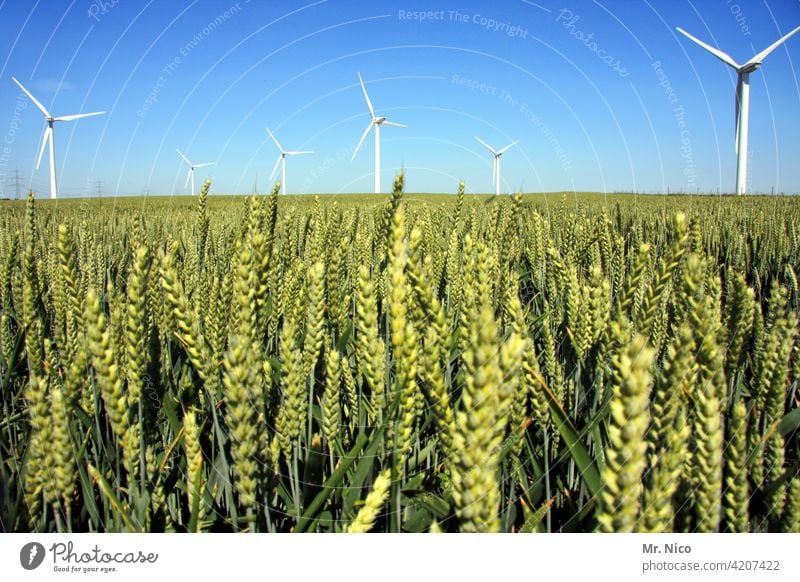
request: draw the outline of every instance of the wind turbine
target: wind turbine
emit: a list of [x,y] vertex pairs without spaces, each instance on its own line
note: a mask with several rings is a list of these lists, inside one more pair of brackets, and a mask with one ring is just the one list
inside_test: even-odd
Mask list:
[[371,121],[362,136],[351,158],[352,162],[371,129],[375,127],[375,158],[374,181],[374,190],[376,194],[380,193],[380,129],[382,125],[401,127],[406,127],[408,126],[388,121],[386,117],[378,117],[376,116],[371,102],[369,98],[362,78],[358,72],[359,81],[368,106],[371,117]]
[[53,117],[47,110],[15,77],[11,78],[33,102],[44,115],[47,123],[47,127],[44,132],[37,161],[36,167],[37,171],[43,156],[46,145],[49,141],[50,169],[50,193],[51,199],[56,199],[57,193],[55,159],[54,140],[54,123],[58,121],[72,121],[82,118],[104,114],[105,111],[56,117]]
[[193,164],[181,151],[176,148],[177,152],[189,166],[189,171],[185,185],[185,188],[191,179],[192,191],[192,196],[195,196],[195,192],[194,169],[209,166],[214,164],[216,162],[212,162],[197,164]]
[[498,151],[495,150],[481,139],[475,136],[475,139],[488,149],[494,155],[493,164],[493,180],[495,187],[495,194],[499,196],[500,190],[500,157],[509,149],[519,141],[516,140],[504,148]]
[[315,153],[312,151],[285,151],[270,130],[266,128],[268,133],[276,145],[280,153],[269,180],[272,180],[278,168],[279,164],[282,166],[282,177],[281,182],[282,194],[286,194],[286,156],[308,154]]
[[735,103],[735,148],[737,155],[736,194],[741,195],[745,193],[747,172],[747,152],[749,109],[749,94],[750,90],[749,79],[750,74],[759,68],[764,60],[770,53],[794,34],[800,30],[800,25],[741,66],[737,63],[727,54],[701,41],[680,28],[676,28],[681,33],[735,70],[738,76]]

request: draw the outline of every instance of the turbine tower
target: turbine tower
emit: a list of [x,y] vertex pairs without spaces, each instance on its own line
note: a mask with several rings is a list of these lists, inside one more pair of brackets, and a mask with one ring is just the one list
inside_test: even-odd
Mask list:
[[56,173],[55,160],[54,135],[54,123],[58,121],[71,121],[87,117],[104,114],[105,111],[54,117],[46,109],[16,78],[12,77],[12,79],[32,101],[44,115],[47,126],[44,132],[36,165],[36,169],[38,170],[47,144],[49,143],[50,169],[50,195],[51,199],[55,199],[57,195]]
[[749,75],[760,67],[764,58],[794,34],[800,30],[799,26],[742,65],[738,64],[727,54],[701,41],[682,29],[677,27],[677,30],[691,40],[734,69],[737,73],[737,83],[735,103],[735,148],[737,156],[736,191],[737,195],[743,195],[746,189],[747,167],[747,152],[749,109],[749,94],[750,90]]
[[516,140],[504,148],[498,151],[495,150],[476,135],[475,139],[488,149],[493,155],[493,174],[492,176],[495,187],[495,194],[499,196],[500,190],[500,157],[509,149],[519,141]]
[[191,181],[192,191],[192,196],[195,196],[195,192],[194,169],[209,166],[214,164],[216,162],[212,162],[197,164],[193,164],[180,150],[176,149],[177,152],[189,166],[189,171],[185,185],[185,187],[189,185],[189,181]]
[[285,151],[270,130],[266,128],[268,133],[276,145],[279,151],[279,155],[269,180],[272,180],[278,168],[279,164],[282,166],[282,177],[281,182],[282,194],[286,194],[286,156],[309,154],[315,153],[312,151]]
[[362,136],[351,158],[352,162],[371,129],[375,127],[375,158],[374,181],[374,190],[376,194],[380,194],[380,129],[382,125],[401,127],[407,127],[407,126],[388,121],[386,117],[378,117],[376,116],[371,102],[369,98],[362,78],[358,72],[360,84],[366,100],[371,117],[371,121]]

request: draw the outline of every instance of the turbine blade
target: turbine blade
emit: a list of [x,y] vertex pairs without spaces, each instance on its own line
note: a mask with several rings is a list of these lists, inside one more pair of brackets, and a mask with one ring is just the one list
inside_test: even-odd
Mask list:
[[496,179],[497,175],[497,166],[498,158],[494,156],[493,161],[492,181],[492,185],[495,186]]
[[477,141],[478,141],[491,152],[495,155],[497,155],[497,152],[490,146],[485,142],[478,137],[474,136]]
[[192,165],[188,158],[178,149],[176,148],[177,153],[182,157],[185,162],[191,166]]
[[359,71],[358,75],[362,90],[364,94],[370,113],[373,118],[375,117],[373,106],[369,98],[362,78]]
[[187,178],[185,183],[185,187],[187,187],[192,176],[194,168],[190,166],[189,173],[188,171]]
[[82,114],[78,114],[58,117],[54,118],[54,121],[70,121],[88,117],[100,115],[105,114],[105,110],[100,112],[95,112]]
[[282,159],[282,156],[279,156],[276,162],[272,172],[270,176],[270,181],[272,180],[279,167],[280,163]]
[[740,67],[729,55],[701,41],[682,29],[677,27],[678,31],[691,40],[733,68],[738,70]]
[[372,128],[374,122],[370,122],[368,126],[362,136],[351,158],[351,162],[354,159],[361,146]]
[[297,155],[308,154],[312,154],[315,152],[311,151],[287,151],[282,153],[289,155]]
[[48,125],[45,130],[43,134],[40,150],[36,165],[36,169],[38,170],[45,151],[46,146],[48,141],[51,137],[52,128]]
[[207,163],[197,164],[192,167],[195,168],[210,166],[216,163],[214,162],[209,162]]
[[266,129],[268,133],[279,150],[279,151],[283,152],[282,146],[280,144],[272,133],[269,129],[268,126]]
[[384,120],[381,124],[382,125],[392,126],[399,127],[407,128],[409,126],[405,125],[396,123]]
[[497,152],[497,155],[501,155],[502,154],[513,146],[518,143],[519,140],[516,140],[510,144]]
[[790,37],[799,31],[800,31],[800,25],[793,30],[771,45],[766,49],[756,55],[747,62],[744,66],[759,63],[769,54]]
[[15,78],[13,76],[12,79],[22,90],[33,102],[40,110],[46,117],[51,117],[49,113],[45,107]]

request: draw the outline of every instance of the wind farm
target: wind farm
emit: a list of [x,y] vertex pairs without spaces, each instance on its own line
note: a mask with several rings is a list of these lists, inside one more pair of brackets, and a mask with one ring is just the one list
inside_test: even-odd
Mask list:
[[[548,2],[458,3],[447,9],[324,0],[307,4],[233,3],[93,4],[88,19],[76,3],[59,10],[34,3],[0,3],[0,18],[20,34],[0,35],[8,60],[0,66],[0,135],[0,531],[47,534],[178,533],[225,550],[223,533],[505,533],[481,538],[480,565],[507,579],[531,574],[531,556],[512,547],[525,533],[593,533],[583,541],[556,535],[559,547],[537,574],[623,577],[624,548],[594,559],[579,544],[607,543],[603,533],[649,533],[635,569],[666,572],[668,534],[708,534],[681,537],[711,564],[715,542],[728,552],[743,538],[758,556],[790,561],[792,536],[747,537],[747,533],[800,533],[800,78],[797,66],[800,14],[793,4],[755,0],[717,2],[586,3],[567,8]],[[310,560],[282,549],[267,560],[238,536],[236,557],[223,566],[232,572],[246,562],[275,577],[281,560],[304,577],[335,578],[355,571],[341,555]],[[476,577],[476,562],[443,552],[444,576]],[[24,569],[34,568],[33,546],[3,541]],[[200,570],[188,563],[182,575],[218,573],[218,560]],[[383,552],[354,551],[359,568]],[[451,537],[426,535],[435,554]],[[440,576],[423,562],[420,574]],[[385,562],[364,571],[386,573]],[[49,172],[39,166],[49,149]]]
[[[735,113],[734,136],[736,158],[734,194],[745,195],[748,176],[748,143],[750,108],[750,74],[760,68],[765,58],[800,30],[799,25],[741,65],[726,53],[700,40],[680,27],[675,27],[678,32],[735,70],[737,77],[734,104]],[[369,122],[350,158],[353,163],[371,131],[374,133],[373,193],[381,194],[381,126],[405,128],[409,126],[391,121],[384,115],[377,115],[360,72],[356,73],[370,118]],[[14,82],[44,115],[47,125],[41,143],[35,167],[39,168],[45,149],[49,144],[50,166],[50,198],[56,198],[57,187],[56,182],[54,135],[54,123],[61,121],[72,121],[105,113],[105,111],[54,117],[44,107],[17,79],[12,77]],[[273,180],[280,166],[281,170],[280,192],[286,194],[286,156],[314,154],[312,150],[284,150],[270,129],[266,128],[268,135],[278,149],[279,155],[270,175]],[[476,140],[492,153],[492,184],[495,196],[501,193],[500,159],[502,155],[520,140],[516,140],[500,150],[495,150],[479,137],[475,136]],[[191,195],[196,196],[194,170],[215,164],[216,162],[194,164],[178,149],[178,153],[189,166],[185,187],[191,183]],[[496,87],[491,87],[492,92],[496,92]]]

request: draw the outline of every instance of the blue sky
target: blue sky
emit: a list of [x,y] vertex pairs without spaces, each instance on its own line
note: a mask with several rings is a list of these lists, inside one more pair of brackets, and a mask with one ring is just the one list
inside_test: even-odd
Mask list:
[[[178,147],[197,163],[216,160],[215,166],[198,170],[198,181],[210,174],[214,193],[267,192],[277,153],[264,128],[269,125],[285,148],[314,150],[315,154],[287,160],[289,193],[372,191],[373,143],[371,136],[352,163],[350,157],[370,119],[356,76],[360,70],[378,114],[409,127],[382,129],[382,186],[387,191],[396,170],[405,166],[408,192],[454,192],[462,178],[469,192],[491,192],[491,155],[473,138],[476,134],[496,148],[521,140],[502,157],[502,191],[548,192],[552,191],[731,192],[734,185],[734,71],[675,31],[678,25],[742,63],[800,23],[800,0],[655,0],[450,2],[199,0],[183,2],[168,0],[0,0],[0,196],[14,197],[17,168],[25,185],[48,194],[47,158],[37,172],[34,167],[44,125],[42,116],[10,80],[15,75],[55,116],[106,109],[104,116],[55,125],[60,197],[93,195],[101,182],[104,195],[185,194],[186,167],[174,150]],[[800,32],[768,57],[751,79],[749,191],[800,193]]]

